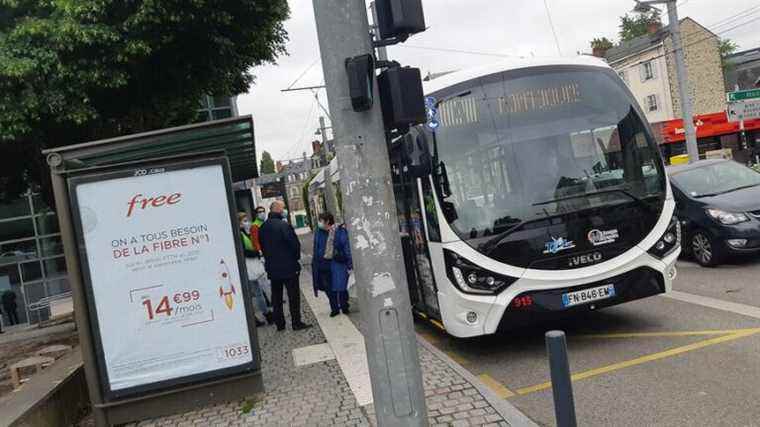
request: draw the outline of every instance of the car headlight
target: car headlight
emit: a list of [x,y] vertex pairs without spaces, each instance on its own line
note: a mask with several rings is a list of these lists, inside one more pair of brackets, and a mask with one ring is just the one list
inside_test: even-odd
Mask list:
[[453,284],[463,293],[481,295],[494,295],[499,293],[517,280],[516,278],[498,274],[477,266],[460,256],[449,250],[444,250],[444,256],[446,264],[447,275]]
[[710,217],[718,221],[722,224],[727,225],[732,225],[740,223],[750,221],[746,214],[742,213],[730,212],[719,209],[712,208],[708,208],[706,211]]
[[660,259],[661,259],[669,255],[681,245],[681,240],[682,236],[681,231],[681,223],[674,215],[667,229],[654,245],[649,249],[648,253]]

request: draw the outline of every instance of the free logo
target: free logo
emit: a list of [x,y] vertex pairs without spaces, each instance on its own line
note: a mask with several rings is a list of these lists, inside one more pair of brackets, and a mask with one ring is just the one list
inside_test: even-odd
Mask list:
[[595,264],[603,260],[603,254],[600,252],[592,252],[594,253],[575,256],[570,258],[568,262],[569,267],[576,267],[584,265]]
[[545,254],[555,254],[561,251],[577,247],[576,246],[575,243],[562,237],[556,238],[552,236],[550,242],[545,242],[545,250],[542,252]]
[[150,207],[158,207],[177,204],[181,201],[182,195],[181,193],[175,193],[168,195],[161,195],[153,197],[146,197],[142,194],[138,194],[134,195],[127,204],[128,206],[127,217],[131,217],[137,207],[140,211]]
[[599,246],[608,244],[613,243],[619,239],[619,233],[617,229],[608,230],[604,231],[596,229],[594,229],[588,232],[588,241],[594,246]]

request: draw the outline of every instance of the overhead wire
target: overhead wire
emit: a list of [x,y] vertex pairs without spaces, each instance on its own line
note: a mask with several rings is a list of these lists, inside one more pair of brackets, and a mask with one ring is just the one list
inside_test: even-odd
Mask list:
[[544,4],[549,23],[553,34],[557,49],[559,55],[561,56],[562,54],[559,41],[554,23],[553,22],[551,13],[548,4],[548,0],[544,0]]

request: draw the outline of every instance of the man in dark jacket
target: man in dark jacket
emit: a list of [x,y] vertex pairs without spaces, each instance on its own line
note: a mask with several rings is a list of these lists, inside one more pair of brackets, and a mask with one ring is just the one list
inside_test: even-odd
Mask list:
[[0,298],[1,302],[2,302],[3,310],[8,317],[10,325],[14,325],[19,324],[19,321],[17,311],[16,294],[10,290],[6,290]]
[[267,221],[262,225],[259,231],[259,238],[262,251],[265,258],[265,269],[271,282],[272,294],[273,316],[278,331],[285,330],[285,321],[283,311],[283,287],[287,290],[292,327],[294,331],[305,329],[312,326],[301,322],[299,278],[300,270],[300,243],[293,228],[283,217],[284,203],[276,200],[271,206]]

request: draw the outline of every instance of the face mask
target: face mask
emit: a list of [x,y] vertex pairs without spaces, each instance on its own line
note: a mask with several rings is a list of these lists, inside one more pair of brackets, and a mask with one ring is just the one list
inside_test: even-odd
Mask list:
[[283,210],[282,214],[284,218],[287,218],[289,213],[287,209],[286,209],[284,210]]
[[250,229],[251,225],[250,221],[246,221],[248,220],[241,222],[241,226],[247,231]]
[[267,215],[266,214],[265,212],[261,212],[257,214],[257,217],[258,219],[263,221],[266,220]]
[[321,221],[319,222],[318,223],[318,228],[322,230],[325,230],[326,228],[325,224],[323,224],[325,223]]

